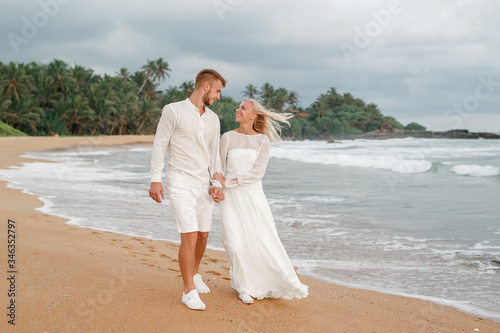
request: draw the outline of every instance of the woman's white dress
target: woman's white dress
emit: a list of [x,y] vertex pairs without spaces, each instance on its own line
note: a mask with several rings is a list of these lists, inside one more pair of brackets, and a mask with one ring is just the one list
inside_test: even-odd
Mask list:
[[231,286],[239,293],[244,292],[253,297],[259,299],[268,297],[275,298],[301,298],[308,295],[308,287],[300,282],[292,266],[285,250],[279,238],[271,211],[263,190],[261,180],[265,173],[269,157],[270,145],[268,137],[262,134],[254,135],[246,135],[231,131],[224,134],[221,139],[220,150],[222,167],[226,180],[225,199],[220,203],[221,235],[223,244],[230,263]]

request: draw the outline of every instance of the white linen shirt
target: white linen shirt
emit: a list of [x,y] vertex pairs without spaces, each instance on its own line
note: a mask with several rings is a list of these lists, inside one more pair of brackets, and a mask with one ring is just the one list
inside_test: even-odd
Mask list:
[[220,138],[220,122],[218,116],[206,106],[204,114],[200,116],[198,108],[188,99],[183,101],[169,104],[164,107],[157,128],[151,158],[151,182],[161,182],[165,155],[168,150],[168,161],[166,173],[167,186],[171,185],[192,186],[208,186],[214,173],[220,170],[219,142]]

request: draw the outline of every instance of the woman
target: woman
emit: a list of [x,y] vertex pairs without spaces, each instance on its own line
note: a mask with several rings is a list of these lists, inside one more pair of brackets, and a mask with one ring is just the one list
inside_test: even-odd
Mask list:
[[308,287],[300,282],[279,238],[271,211],[263,190],[261,180],[265,173],[270,154],[270,142],[279,142],[280,124],[276,121],[287,122],[289,115],[272,112],[261,106],[257,101],[250,99],[242,102],[235,112],[236,120],[240,125],[237,129],[226,133],[221,137],[220,148],[222,171],[227,176],[217,173],[213,177],[224,186],[225,200],[220,203],[221,231],[222,241],[230,263],[231,286],[238,292],[241,300],[245,303],[253,303],[253,298],[262,299],[267,297],[288,299],[305,297],[308,293]]

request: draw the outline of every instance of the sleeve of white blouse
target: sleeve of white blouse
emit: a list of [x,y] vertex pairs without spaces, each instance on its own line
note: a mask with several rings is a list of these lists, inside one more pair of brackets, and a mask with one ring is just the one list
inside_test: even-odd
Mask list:
[[169,143],[173,132],[175,128],[176,114],[172,107],[167,105],[162,109],[162,114],[158,123],[153,146],[151,160],[151,166],[150,170],[151,174],[151,182],[161,182],[162,175],[162,171],[164,167],[164,162],[165,156],[167,149]]
[[220,140],[220,145],[219,150],[220,154],[221,172],[224,176],[225,175],[227,162],[228,144],[228,134],[223,134]]
[[236,179],[226,180],[226,187],[229,188],[235,187],[239,185],[245,185],[249,184],[254,183],[262,179],[265,174],[269,159],[270,153],[270,144],[268,136],[264,136],[263,142],[262,142],[258,152],[258,156],[251,170],[243,174],[239,175]]
[[212,186],[222,187],[218,181],[212,180],[213,175],[217,172],[221,172],[221,163],[219,150],[220,144],[220,122],[218,117],[215,114],[213,120],[215,129],[209,146],[210,158],[210,177],[211,181],[210,182]]

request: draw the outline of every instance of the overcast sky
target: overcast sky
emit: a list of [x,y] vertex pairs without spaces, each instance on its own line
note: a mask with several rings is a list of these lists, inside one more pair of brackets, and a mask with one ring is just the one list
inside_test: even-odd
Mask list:
[[143,1],[61,0],[22,1],[0,0],[1,62],[49,62],[55,58],[92,68],[99,74],[113,74],[123,66],[135,72],[148,60],[165,59],[172,70],[171,75],[162,85],[162,89],[192,79],[201,68],[216,68],[229,82],[223,93],[240,101],[245,86],[251,83],[260,88],[264,82],[298,92],[301,107],[307,107],[321,94],[334,87],[341,93],[348,92],[368,103],[376,103],[383,114],[393,116],[405,125],[415,120],[431,130],[466,129],[473,131],[500,132],[500,22],[500,2],[491,0],[440,0],[386,1],[320,0],[316,1],[280,0],[247,0]]

